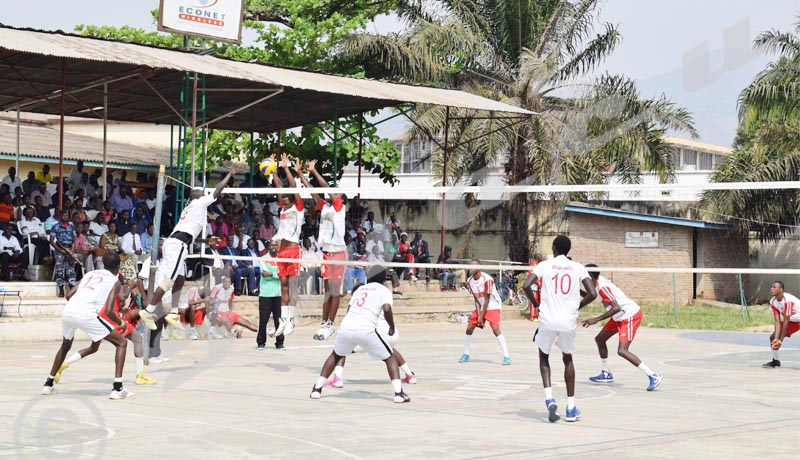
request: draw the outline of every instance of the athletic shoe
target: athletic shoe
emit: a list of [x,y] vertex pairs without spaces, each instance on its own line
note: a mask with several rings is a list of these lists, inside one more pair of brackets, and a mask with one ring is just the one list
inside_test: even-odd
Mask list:
[[275,345],[276,349],[282,350],[286,348],[285,347],[284,344],[277,344]]
[[209,338],[218,339],[224,339],[224,336],[221,335],[217,332],[215,327],[211,327],[210,329],[209,327],[209,332],[208,334]]
[[510,357],[504,357],[502,363],[502,365],[511,365],[511,361]]
[[613,375],[607,371],[601,371],[601,373],[596,376],[590,377],[589,378],[590,381],[596,383],[613,383],[614,381]]
[[54,381],[55,383],[59,383],[61,376],[62,372],[68,368],[70,364],[63,363],[62,364],[57,372],[54,377]]
[[418,281],[419,278],[415,275],[411,275],[410,278],[410,280],[415,282]]
[[134,393],[124,388],[123,389],[119,391],[113,390],[112,391],[109,397],[110,399],[115,400],[129,399],[134,397],[135,395]]
[[335,332],[336,330],[334,327],[333,322],[329,320],[326,324],[322,334],[320,340],[326,340],[332,336]]
[[780,360],[774,359],[769,362],[762,364],[763,369],[764,368],[774,368],[782,366]]
[[397,393],[396,392],[393,401],[395,403],[408,403],[412,400],[411,399],[405,392],[401,391]]
[[41,392],[41,395],[52,395],[56,393],[57,392],[54,386],[43,385]]
[[319,399],[321,398],[321,394],[322,388],[317,388],[314,386],[313,388],[312,386],[312,391],[310,395],[310,398],[313,399]]
[[165,316],[165,320],[167,323],[172,325],[176,327],[180,327],[180,315],[176,313],[172,313]]
[[322,335],[323,337],[324,330],[327,324],[326,321],[322,321],[318,330],[314,335],[313,338],[315,340],[322,340]]
[[324,386],[326,387],[335,388],[342,388],[343,386],[343,380],[340,378],[334,375],[331,379],[326,382]]
[[233,328],[232,327],[231,331],[236,339],[240,339],[242,335],[243,331],[244,330],[240,327],[237,326]]
[[258,345],[257,348],[257,350],[263,351],[265,349],[265,345]]
[[402,380],[402,383],[407,384],[415,384],[417,383],[417,379],[414,373],[406,375]]
[[548,411],[548,420],[552,423],[554,423],[560,419],[560,415],[557,412],[557,404],[555,399],[547,399],[545,403]]
[[154,357],[150,357],[149,359],[149,363],[153,363],[158,364],[163,363],[169,361],[169,358],[162,356],[158,356]]
[[192,327],[188,329],[188,335],[191,340],[198,340],[198,336],[196,331],[194,327]]
[[145,309],[141,309],[143,310],[139,310],[139,317],[148,329],[152,330],[156,330],[157,328],[155,321],[156,319],[155,314],[149,312]]
[[567,408],[566,418],[565,416],[565,421],[570,422],[574,422],[579,420],[581,416],[581,412],[577,407],[573,407],[572,409]]
[[652,391],[656,389],[660,384],[662,382],[663,378],[660,374],[654,374],[648,377],[650,382],[648,388],[647,386],[647,391]]
[[172,340],[184,340],[186,337],[185,333],[184,333],[174,328],[171,334]]
[[145,374],[145,371],[141,371],[136,377],[134,383],[137,385],[153,385],[157,383],[157,380],[154,379],[150,377]]
[[284,335],[287,336],[292,334],[295,327],[294,321],[295,320],[291,317],[286,320],[286,324],[285,328],[283,332]]
[[466,354],[462,354],[458,361],[460,363],[464,363],[469,361],[470,357],[470,355]]

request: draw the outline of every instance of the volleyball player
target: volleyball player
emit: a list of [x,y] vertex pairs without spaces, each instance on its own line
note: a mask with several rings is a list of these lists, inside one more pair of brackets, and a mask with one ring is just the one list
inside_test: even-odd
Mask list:
[[[114,312],[114,303],[119,294],[120,284],[117,278],[120,262],[119,256],[114,252],[107,252],[103,257],[104,269],[92,271],[70,290],[66,297],[68,301],[62,312],[62,343],[55,357],[50,373],[41,391],[42,396],[56,393],[54,385],[55,375],[61,367],[72,345],[76,330],[81,329],[94,343],[104,339],[116,346],[115,361],[116,366],[113,387],[109,397],[116,400],[131,398],[134,394],[123,387],[123,372],[127,345],[127,341],[113,326],[124,326],[123,322]],[[103,308],[113,323],[103,320],[98,314]]]
[[[475,309],[470,316],[466,331],[463,354],[459,359],[460,364],[470,360],[470,344],[472,335],[476,327],[483,329],[487,320],[490,325],[503,354],[502,365],[510,365],[511,361],[505,339],[500,328],[502,301],[496,288],[493,277],[476,268],[470,271],[470,276],[467,281],[467,286],[474,299]],[[470,265],[480,265],[479,260],[473,259]]]
[[[278,262],[278,273],[281,283],[281,317],[274,335],[289,335],[293,332],[294,326],[292,315],[297,303],[299,285],[298,283],[300,251],[299,244],[302,226],[304,222],[304,204],[299,195],[277,193],[278,201],[281,205],[280,214],[280,224],[274,239],[279,242],[278,258],[289,259],[297,259],[299,262]],[[295,188],[296,184],[289,166],[288,156],[284,153],[281,158],[280,167],[284,170],[290,187]],[[272,174],[274,186],[279,189],[283,186],[276,167]]]
[[[539,365],[544,388],[549,422],[556,422],[560,417],[552,390],[549,356],[554,344],[562,351],[562,359],[565,365],[565,378],[567,389],[567,408],[565,420],[571,422],[579,420],[582,412],[575,406],[575,371],[572,357],[579,309],[592,302],[597,296],[594,284],[585,267],[567,257],[571,247],[571,240],[562,234],[553,240],[552,249],[554,258],[537,263],[524,285],[524,291],[531,302],[536,297],[532,286],[541,279],[539,326],[534,336],[534,340],[539,349]],[[581,300],[581,284],[586,294]]]
[[140,312],[140,318],[149,329],[156,330],[155,315],[156,307],[166,292],[172,290],[172,307],[178,307],[177,303],[180,298],[180,292],[185,280],[185,261],[188,249],[194,242],[205,243],[215,238],[197,238],[206,226],[207,216],[207,208],[221,196],[223,190],[237,170],[233,165],[228,173],[217,185],[212,195],[204,195],[202,190],[198,189],[192,190],[190,195],[191,201],[184,209],[172,233],[164,242],[162,248],[162,257],[158,263],[158,270],[164,275],[158,285],[145,310]]
[[[607,311],[600,315],[583,321],[583,326],[588,327],[604,320],[609,320],[595,338],[601,360],[602,368],[600,374],[589,378],[590,381],[597,383],[614,383],[614,378],[608,367],[608,350],[605,342],[618,333],[618,354],[643,372],[649,379],[649,385],[646,391],[653,391],[659,386],[663,378],[660,374],[655,373],[634,354],[628,350],[632,341],[633,341],[642,319],[642,314],[640,306],[626,296],[623,291],[596,271],[589,270],[589,274],[592,278],[597,291]],[[598,267],[594,264],[586,264],[586,269]]]
[[783,339],[792,335],[800,330],[800,301],[796,296],[784,291],[784,283],[781,281],[774,281],[769,289],[772,296],[770,303],[774,318],[774,328],[773,332],[770,336],[770,342],[773,359],[762,366],[765,368],[771,368],[780,367],[781,363],[779,353]]
[[[324,200],[317,194],[312,193],[316,209],[320,210],[319,242],[322,246],[323,260],[347,261],[347,246],[344,241],[347,197],[343,194],[333,193],[329,194],[329,200]],[[325,284],[324,289],[325,295],[322,308],[322,318],[319,330],[312,336],[316,340],[326,340],[335,332],[334,325],[335,318],[339,307],[341,294],[341,284],[343,280],[346,266],[342,265],[322,264],[321,269],[321,275]],[[315,178],[318,184],[323,187],[328,187],[328,184],[315,168],[316,160],[308,162],[308,170]],[[308,188],[313,188],[302,172],[299,161],[296,170],[304,186]]]

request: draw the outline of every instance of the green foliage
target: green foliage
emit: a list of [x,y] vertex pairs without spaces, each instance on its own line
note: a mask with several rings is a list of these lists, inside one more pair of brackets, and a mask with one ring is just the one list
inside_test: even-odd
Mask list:
[[[773,325],[773,319],[768,307],[758,306],[749,307],[749,316],[743,322],[740,308],[735,308],[695,305],[677,305],[677,323],[675,315],[675,307],[670,304],[641,304],[643,318],[640,326],[644,327],[689,329],[696,330],[735,331],[750,330],[755,327]],[[605,309],[596,303],[581,309],[579,321],[601,314]]]

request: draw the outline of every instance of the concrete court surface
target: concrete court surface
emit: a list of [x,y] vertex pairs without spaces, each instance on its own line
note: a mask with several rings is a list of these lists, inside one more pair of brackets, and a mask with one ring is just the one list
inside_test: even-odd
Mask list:
[[[0,458],[147,458],[394,459],[461,459],[598,458],[746,458],[795,459],[800,448],[800,354],[797,337],[785,342],[781,369],[761,369],[760,364],[770,358],[765,334],[693,332],[642,328],[632,349],[666,379],[656,392],[645,392],[647,380],[642,373],[613,354],[610,363],[617,383],[602,386],[586,380],[600,370],[593,338],[599,327],[579,330],[576,354],[577,402],[584,415],[578,423],[548,423],[532,337],[535,324],[521,320],[503,322],[513,361],[511,366],[501,366],[499,349],[490,331],[475,331],[471,363],[457,363],[463,344],[464,324],[400,324],[400,348],[419,377],[419,384],[404,387],[413,400],[409,405],[393,404],[384,365],[359,354],[350,358],[345,371],[345,389],[324,389],[322,400],[310,400],[308,394],[332,343],[311,340],[315,328],[304,326],[287,339],[288,350],[256,350],[253,334],[238,340],[165,342],[164,348],[171,361],[150,367],[150,375],[160,380],[154,387],[136,387],[132,381],[135,368],[131,349],[126,366],[126,386],[137,394],[131,401],[108,400],[113,372],[112,347],[104,343],[99,353],[68,368],[54,396],[38,395],[58,343],[3,344],[0,361]],[[553,355],[554,390],[564,416],[566,397],[561,359]]]

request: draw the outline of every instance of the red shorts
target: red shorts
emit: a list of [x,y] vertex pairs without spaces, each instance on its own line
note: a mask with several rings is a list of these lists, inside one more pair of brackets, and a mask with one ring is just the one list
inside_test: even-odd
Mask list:
[[[202,325],[204,321],[204,317],[205,309],[195,309],[193,315],[194,313],[194,326]],[[189,319],[188,317],[189,311],[188,309],[183,312],[181,319],[182,323],[189,324]]]
[[641,310],[632,317],[622,321],[618,322],[612,319],[607,322],[602,329],[602,331],[615,331],[619,333],[619,342],[632,342],[640,324],[642,317],[642,313]]
[[[292,262],[287,263],[285,262],[278,262],[277,264],[279,277],[298,276],[300,264]],[[278,258],[295,259],[300,259],[300,245],[290,245],[288,246],[281,246],[278,253]]]
[[[497,309],[495,310],[487,310],[484,315],[484,320],[490,324],[491,328],[496,329],[500,327],[501,310]],[[471,315],[468,322],[469,325],[478,325],[478,314],[477,310],[474,310]]]
[[785,337],[790,337],[795,333],[799,331],[800,331],[800,322],[796,322],[790,321],[787,326],[787,336]]
[[221,326],[226,323],[232,326],[242,317],[238,313],[230,311],[225,311],[223,312],[217,312],[217,325]]
[[[341,283],[344,277],[344,274],[347,266],[343,265],[323,264],[321,267],[321,277],[335,283]],[[339,252],[323,252],[323,260],[343,261],[347,260],[347,251],[341,251]]]
[[123,324],[121,325],[117,324],[116,321],[112,320],[105,312],[105,308],[101,309],[97,316],[101,317],[107,323],[113,327],[115,331],[119,333],[124,337],[129,338],[133,330],[134,326],[131,322],[129,317],[120,313],[119,309],[119,301],[117,301],[115,307],[115,314],[122,320]]

